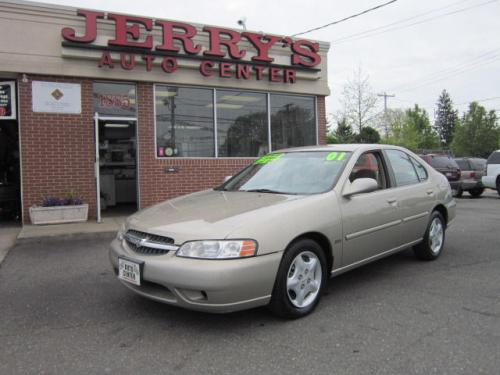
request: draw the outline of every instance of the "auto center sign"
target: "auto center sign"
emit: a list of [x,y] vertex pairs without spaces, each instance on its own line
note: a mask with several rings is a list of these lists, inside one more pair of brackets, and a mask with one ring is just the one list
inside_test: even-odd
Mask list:
[[[210,26],[203,27],[201,31],[191,24],[173,21],[157,20],[147,18],[85,10],[78,10],[78,15],[85,19],[85,31],[79,34],[74,28],[68,27],[62,29],[63,47],[93,49],[99,51],[98,67],[105,69],[122,69],[126,70],[143,69],[149,72],[157,68],[168,74],[175,73],[179,67],[179,59],[195,60],[200,74],[206,77],[216,77],[248,80],[252,79],[291,84],[296,83],[297,71],[319,72],[318,66],[321,62],[319,51],[319,44],[308,40],[295,40],[291,38],[250,32],[239,32],[234,30]],[[107,39],[107,44],[97,44],[95,40],[102,40],[102,36],[98,35],[98,22],[105,19],[112,21],[114,36]],[[278,64],[270,53],[273,47],[279,47],[290,57],[287,64]],[[198,35],[208,37],[208,46],[203,46],[195,41]]]

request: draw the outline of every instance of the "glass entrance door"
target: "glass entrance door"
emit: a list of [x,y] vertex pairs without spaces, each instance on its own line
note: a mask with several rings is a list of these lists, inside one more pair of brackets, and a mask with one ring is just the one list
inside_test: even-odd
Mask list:
[[137,144],[136,140],[137,128],[137,121],[132,118],[109,118],[96,116],[95,120],[96,132],[96,185],[98,193],[98,221],[101,222],[101,217],[118,216],[128,216],[137,210],[138,195],[137,162]]

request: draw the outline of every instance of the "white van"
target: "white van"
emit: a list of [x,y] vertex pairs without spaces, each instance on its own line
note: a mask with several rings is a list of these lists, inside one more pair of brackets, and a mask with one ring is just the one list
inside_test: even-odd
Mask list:
[[500,150],[492,152],[492,153],[487,160],[486,175],[482,177],[482,182],[485,187],[489,188],[496,189],[500,196]]

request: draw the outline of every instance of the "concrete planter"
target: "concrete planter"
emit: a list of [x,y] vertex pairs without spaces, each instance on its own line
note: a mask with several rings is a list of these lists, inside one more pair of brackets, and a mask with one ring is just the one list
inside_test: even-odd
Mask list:
[[80,205],[57,206],[49,207],[30,207],[29,211],[31,223],[36,225],[45,224],[54,224],[87,221],[88,215],[88,204],[84,204]]

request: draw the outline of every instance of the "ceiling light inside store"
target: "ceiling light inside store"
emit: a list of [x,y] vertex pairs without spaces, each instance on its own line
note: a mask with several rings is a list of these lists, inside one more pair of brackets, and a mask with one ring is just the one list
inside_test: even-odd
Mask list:
[[255,102],[259,101],[263,99],[262,97],[249,96],[235,95],[225,95],[220,99],[225,100],[240,102]]
[[[217,108],[234,109],[239,109],[243,107],[243,105],[234,104],[222,103],[217,103]],[[208,104],[207,103],[206,108],[213,108],[213,104]]]
[[156,91],[155,95],[158,97],[168,97],[177,96],[178,92],[176,91]]
[[105,126],[107,128],[126,128],[130,126],[129,124],[123,123],[106,123]]

